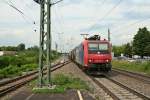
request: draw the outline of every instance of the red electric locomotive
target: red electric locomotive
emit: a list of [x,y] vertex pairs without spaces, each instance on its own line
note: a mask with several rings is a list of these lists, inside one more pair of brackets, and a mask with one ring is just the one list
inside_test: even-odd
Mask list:
[[78,64],[81,65],[82,69],[90,71],[104,72],[108,72],[111,71],[111,62],[112,58],[111,53],[111,43],[107,40],[106,39],[102,40],[101,40],[99,35],[95,35],[91,37],[84,40],[81,44],[71,51],[69,55],[70,55],[71,60],[72,60]]

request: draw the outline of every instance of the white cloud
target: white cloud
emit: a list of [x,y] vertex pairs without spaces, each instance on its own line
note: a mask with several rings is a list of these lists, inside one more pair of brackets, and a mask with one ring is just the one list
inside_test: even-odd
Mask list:
[[[147,26],[149,29],[150,22],[148,21],[144,21],[140,23],[134,25],[128,26],[128,25],[138,21],[141,20],[145,19],[150,18],[149,10],[150,8],[150,0],[122,0],[121,4],[115,9],[107,16],[101,21],[100,19],[116,5],[119,0],[105,0],[103,3],[103,0],[64,0],[64,1],[52,7],[52,25],[53,47],[54,49],[54,44],[56,41],[60,43],[61,42],[58,37],[58,33],[64,33],[63,37],[63,41],[66,49],[71,48],[78,44],[82,41],[82,37],[79,35],[82,33],[87,33],[88,29],[94,24],[96,23],[95,27],[93,29],[90,33],[94,34],[95,33],[101,33],[102,37],[107,37],[107,28],[109,27],[112,31],[112,41],[114,45],[120,45],[124,43],[130,42],[135,34],[138,28],[141,27]],[[11,0],[15,5],[17,7],[22,11],[23,11],[25,15],[25,19],[21,16],[22,15],[1,1],[0,2],[0,14],[1,12],[0,19],[0,45],[16,45],[21,42],[23,42],[27,44],[27,46],[36,45],[38,45],[39,37],[39,14],[40,6],[31,0]],[[67,42],[72,38],[71,44],[73,44],[71,46],[67,45]],[[36,26],[32,24],[34,19],[36,22]],[[34,33],[34,29],[38,29],[38,32]],[[53,0],[54,3],[57,0]],[[115,38],[118,37],[117,39]]]

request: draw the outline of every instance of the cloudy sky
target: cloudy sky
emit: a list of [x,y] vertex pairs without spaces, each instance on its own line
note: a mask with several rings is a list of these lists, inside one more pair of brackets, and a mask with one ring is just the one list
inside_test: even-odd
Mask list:
[[[63,0],[62,2],[52,7],[52,35],[53,49],[55,42],[62,46],[63,44],[65,50],[72,48],[80,43],[83,38],[79,34],[87,33],[91,35],[96,34],[100,34],[102,37],[107,38],[107,31],[109,27],[111,33],[111,37],[113,45],[120,45],[132,41],[133,36],[135,35],[139,27],[147,27],[150,31],[150,0]],[[0,46],[5,45],[16,45],[20,43],[25,43],[27,47],[39,44],[39,16],[40,6],[32,0],[0,0]],[[8,5],[6,2],[7,1],[14,4],[19,10],[23,12],[23,15]],[[56,2],[56,0],[52,0],[52,2]],[[35,25],[33,24],[34,20],[36,23]],[[37,30],[36,32],[33,30]]]

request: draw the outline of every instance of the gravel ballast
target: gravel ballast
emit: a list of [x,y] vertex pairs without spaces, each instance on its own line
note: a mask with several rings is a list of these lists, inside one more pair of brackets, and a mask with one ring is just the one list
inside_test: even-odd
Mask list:
[[85,81],[88,85],[90,87],[90,91],[91,95],[95,98],[97,98],[97,100],[112,100],[112,99],[108,94],[107,95],[103,89],[101,89],[96,83],[95,84],[91,78],[88,78],[90,77],[86,75],[76,64],[72,63],[68,64],[67,65],[52,73],[52,77],[53,76],[59,73],[60,74],[73,75],[75,77],[81,78],[80,79]]

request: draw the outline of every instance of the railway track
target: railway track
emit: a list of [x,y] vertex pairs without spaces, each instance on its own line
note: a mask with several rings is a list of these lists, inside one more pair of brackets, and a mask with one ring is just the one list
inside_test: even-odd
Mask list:
[[130,77],[134,77],[133,78],[147,83],[150,84],[150,76],[142,74],[129,71],[123,70],[117,68],[113,68],[112,71],[115,73],[117,73],[125,75]]
[[[36,79],[38,76],[38,71],[33,71],[35,72],[32,72],[26,75],[22,76],[12,79],[5,81],[0,83],[0,97],[1,97],[9,93],[14,90],[15,90],[20,87],[24,85],[32,80]],[[56,69],[60,68],[65,65],[71,62],[67,61],[63,63],[60,63],[53,65],[51,71],[55,71]]]
[[[104,73],[102,73],[101,76],[92,76],[89,74],[88,73],[89,78],[90,78],[101,88],[110,96],[106,96],[111,100],[109,97],[110,97],[114,100],[150,100],[150,97],[146,95],[141,92],[139,92],[127,86],[116,80],[112,78],[111,79],[111,75]],[[142,74],[140,78],[144,77],[145,78],[144,74],[143,76]],[[146,78],[148,78],[147,75]],[[147,81],[147,79],[144,80]],[[79,67],[77,64],[76,65]],[[113,70],[114,72],[114,69]]]
[[147,96],[132,89],[113,79],[106,75],[103,77],[91,77],[94,82],[100,87],[109,95],[113,98],[111,99],[118,100],[150,100],[150,97]]
[[[100,76],[91,76],[91,74],[87,74],[94,82],[95,83],[108,94],[106,97],[107,98],[111,100],[113,99],[114,100],[150,100],[150,96],[141,91],[138,90],[131,87],[130,84],[128,85],[123,84],[122,82],[115,79],[113,79],[112,74],[112,73],[113,72],[114,75],[114,73],[118,73],[125,76],[132,77],[134,79],[136,79],[144,83],[149,84],[150,80],[150,77],[142,74],[132,72],[121,70],[116,69],[111,69],[113,70],[109,73],[102,73],[97,75],[102,75]],[[78,64],[74,63],[79,67],[80,68]],[[83,69],[82,71],[84,72]]]

